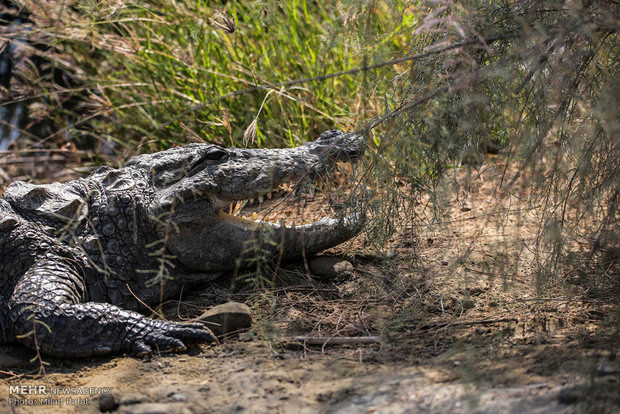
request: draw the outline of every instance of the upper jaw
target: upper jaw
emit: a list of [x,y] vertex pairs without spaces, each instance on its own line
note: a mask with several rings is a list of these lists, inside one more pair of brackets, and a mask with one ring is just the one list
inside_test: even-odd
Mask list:
[[226,159],[207,167],[202,172],[190,177],[186,177],[166,188],[162,188],[150,209],[152,215],[157,216],[162,213],[171,212],[186,202],[202,198],[208,199],[215,210],[225,210],[229,203],[265,196],[278,188],[281,184],[290,183],[296,185],[301,181],[314,179],[317,175],[325,172],[338,161],[356,161],[363,155],[365,147],[364,137],[355,134],[332,130],[323,133],[317,140],[292,149],[229,149],[229,155]]
[[363,137],[356,134],[331,130],[325,132],[316,140],[299,147],[288,149],[265,150],[261,149],[249,150],[241,150],[241,154],[249,155],[246,161],[243,156],[231,159],[230,163],[222,168],[238,166],[243,169],[247,162],[247,167],[250,172],[234,177],[233,185],[227,185],[226,180],[213,187],[214,195],[227,202],[241,201],[267,195],[272,192],[278,190],[281,185],[290,184],[297,185],[303,182],[312,181],[319,175],[326,173],[338,162],[350,162],[355,163],[363,154],[365,150],[365,141]]

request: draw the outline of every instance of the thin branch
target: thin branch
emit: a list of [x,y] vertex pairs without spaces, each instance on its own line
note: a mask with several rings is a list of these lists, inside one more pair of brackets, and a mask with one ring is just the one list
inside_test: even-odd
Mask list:
[[298,336],[287,339],[288,342],[299,342],[305,345],[319,345],[323,346],[328,345],[339,345],[362,344],[380,344],[383,339],[379,336],[346,337],[318,337]]

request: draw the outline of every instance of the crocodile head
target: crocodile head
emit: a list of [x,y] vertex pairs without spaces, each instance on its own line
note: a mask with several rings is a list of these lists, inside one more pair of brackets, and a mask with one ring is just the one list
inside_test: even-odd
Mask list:
[[338,161],[355,161],[363,154],[365,145],[362,136],[333,130],[324,133],[315,141],[293,149],[253,149],[225,148],[207,144],[192,144],[153,154],[137,156],[128,162],[128,167],[148,172],[155,192],[147,209],[159,237],[166,238],[168,250],[183,264],[193,269],[205,271],[227,270],[235,267],[237,260],[255,254],[257,248],[279,254],[284,259],[291,259],[315,253],[341,243],[356,235],[363,228],[364,214],[355,213],[339,218],[325,218],[309,224],[295,226],[248,219],[228,214],[230,204],[265,195],[277,190],[281,184],[298,182],[327,172]]

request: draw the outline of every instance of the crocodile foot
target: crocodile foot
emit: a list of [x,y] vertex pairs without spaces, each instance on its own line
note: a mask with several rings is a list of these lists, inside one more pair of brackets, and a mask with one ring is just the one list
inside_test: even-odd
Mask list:
[[145,322],[140,322],[132,329],[136,334],[128,336],[128,351],[138,356],[150,355],[155,351],[162,351],[181,352],[187,349],[186,344],[195,343],[218,342],[213,333],[201,323],[182,323],[144,319]]

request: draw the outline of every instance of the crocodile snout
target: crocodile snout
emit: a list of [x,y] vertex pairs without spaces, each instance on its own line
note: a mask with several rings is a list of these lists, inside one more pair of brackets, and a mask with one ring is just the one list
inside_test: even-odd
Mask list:
[[314,150],[329,157],[334,157],[336,161],[355,161],[362,157],[364,153],[366,144],[363,136],[353,133],[347,133],[337,130],[330,130],[322,133],[318,139],[309,145],[314,145]]

